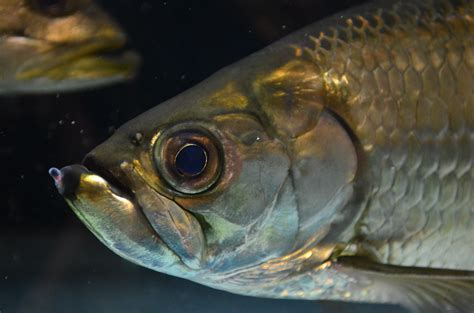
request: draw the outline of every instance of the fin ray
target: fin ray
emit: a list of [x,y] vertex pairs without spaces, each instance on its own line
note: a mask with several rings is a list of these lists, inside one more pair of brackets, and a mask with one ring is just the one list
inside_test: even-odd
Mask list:
[[[357,277],[363,277],[372,281],[374,286],[382,284],[390,287],[389,291],[394,293],[391,297],[397,302],[414,312],[423,313],[427,312],[432,313],[474,313],[474,272],[468,271],[463,271],[427,268],[405,267],[376,263],[367,258],[352,256],[344,256],[337,259],[336,262],[345,273],[351,274]],[[374,287],[371,291],[385,298],[387,295],[382,293],[387,292],[387,289]]]

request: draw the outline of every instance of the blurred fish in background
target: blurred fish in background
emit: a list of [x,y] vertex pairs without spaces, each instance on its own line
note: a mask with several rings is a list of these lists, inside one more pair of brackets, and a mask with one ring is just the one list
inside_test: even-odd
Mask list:
[[0,94],[31,93],[42,93],[75,90],[106,85],[130,79],[135,75],[140,59],[136,53],[122,50],[127,42],[126,35],[114,20],[96,4],[89,0],[0,0]]

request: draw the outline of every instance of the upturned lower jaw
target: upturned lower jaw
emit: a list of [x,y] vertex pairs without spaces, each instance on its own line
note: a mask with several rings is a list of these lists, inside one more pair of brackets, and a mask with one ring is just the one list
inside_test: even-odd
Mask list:
[[156,234],[137,206],[131,200],[115,194],[109,183],[99,176],[88,171],[85,167],[78,165],[72,165],[59,170],[54,168],[49,171],[54,180],[59,191],[65,198],[70,207],[81,220],[94,234],[100,241],[117,254],[130,261],[139,265],[175,275],[180,273],[184,275],[186,271],[179,258]]

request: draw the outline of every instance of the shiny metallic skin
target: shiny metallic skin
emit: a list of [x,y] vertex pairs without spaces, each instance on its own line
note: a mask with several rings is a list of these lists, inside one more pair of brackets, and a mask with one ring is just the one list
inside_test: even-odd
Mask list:
[[[342,82],[334,88],[344,89],[346,102],[336,98],[330,107],[345,120],[358,139],[367,165],[369,185],[367,189],[368,203],[358,224],[357,239],[382,262],[401,265],[474,270],[474,245],[466,245],[474,236],[474,100],[473,96],[474,50],[474,36],[473,3],[466,0],[464,6],[456,8],[447,1],[425,1],[421,7],[411,3],[395,5],[391,8],[357,17],[331,32],[315,37],[316,48],[311,50],[330,82]],[[355,36],[361,38],[357,41],[346,39]]]
[[[63,168],[56,183],[76,213],[104,244],[123,257],[149,268],[236,293],[264,297],[397,303],[419,312],[471,312],[474,308],[474,244],[474,103],[472,83],[474,68],[474,2],[449,0],[407,1],[379,1],[350,10],[310,26],[219,72],[199,85],[128,122],[107,141],[92,151],[83,163],[89,170],[76,166]],[[220,153],[206,161],[211,165],[222,164],[218,179],[196,193],[181,192],[167,175],[160,175],[159,168],[175,156],[163,153],[158,142],[173,128],[188,130],[204,129]],[[151,227],[137,227],[133,218],[125,225],[122,215],[130,210],[142,213],[136,220]]]

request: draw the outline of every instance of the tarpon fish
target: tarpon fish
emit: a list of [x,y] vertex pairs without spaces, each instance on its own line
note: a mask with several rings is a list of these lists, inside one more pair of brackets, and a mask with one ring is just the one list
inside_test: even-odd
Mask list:
[[106,13],[90,0],[0,0],[0,94],[39,93],[74,90],[114,83],[132,78],[135,73],[139,59],[135,53],[131,52],[120,53],[115,56],[105,56],[111,52],[117,52],[126,44],[126,36],[118,25]]
[[271,298],[316,299],[398,304],[417,312],[474,312],[474,0],[398,0],[370,3],[316,23],[217,73],[204,82],[126,123],[111,138],[88,154],[81,165],[49,170],[60,192],[84,224],[108,247],[120,256],[144,267],[238,294]]

